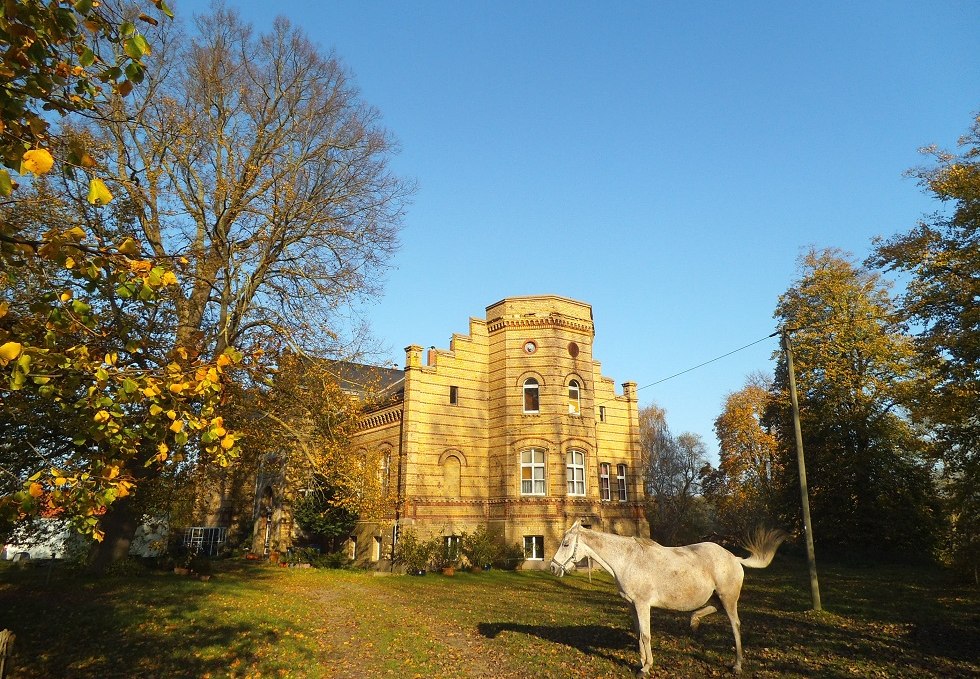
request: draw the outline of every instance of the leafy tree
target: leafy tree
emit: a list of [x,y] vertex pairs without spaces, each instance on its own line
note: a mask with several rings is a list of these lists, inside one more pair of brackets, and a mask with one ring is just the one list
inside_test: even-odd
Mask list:
[[[183,428],[172,436],[200,435],[201,442],[182,463],[194,465],[216,455],[220,464],[231,461],[237,438],[225,425],[225,418],[247,419],[233,408],[214,409],[225,369],[242,355],[231,347],[247,347],[251,357],[264,350],[271,366],[285,346],[338,353],[347,349],[340,344],[337,315],[349,301],[376,288],[375,275],[393,248],[411,185],[393,176],[386,164],[395,144],[377,123],[378,113],[361,102],[347,72],[335,57],[324,57],[302,33],[278,19],[269,34],[256,36],[235,14],[220,7],[197,21],[198,37],[191,39],[173,25],[161,25],[140,43],[139,74],[87,105],[94,123],[64,128],[64,154],[93,177],[86,200],[100,206],[115,198],[110,220],[106,208],[81,231],[48,232],[34,246],[65,268],[93,278],[95,269],[110,267],[113,298],[166,307],[170,332],[162,343],[167,361],[150,364],[174,378],[170,382],[145,384],[126,373],[129,396],[161,387],[168,398],[193,395],[184,409],[157,402],[148,404],[165,425]],[[116,504],[98,522],[107,533],[102,561],[125,552],[135,523],[135,507]],[[160,464],[143,465],[141,459],[111,478],[146,487],[163,478]],[[17,372],[19,345],[4,345],[0,357]],[[115,365],[98,365],[112,376],[119,360],[130,361],[131,349],[113,351]],[[120,24],[123,52],[133,58],[132,34]],[[228,477],[204,467],[193,474],[196,479],[218,476],[218,488]],[[58,192],[78,195],[70,172]],[[104,495],[93,502],[96,515],[112,500]],[[165,451],[150,447],[150,457],[173,453],[172,445]],[[31,168],[46,159],[31,157]],[[152,439],[140,434],[141,446]]]
[[[208,501],[213,498],[225,506],[246,510],[246,514],[229,516],[232,527],[250,523],[257,473],[274,481],[283,509],[297,519],[300,508],[309,519],[315,513],[328,513],[331,519],[349,516],[380,520],[392,513],[397,485],[391,460],[382,459],[379,450],[353,450],[351,443],[364,408],[376,403],[370,385],[364,385],[366,393],[360,397],[344,392],[339,373],[342,366],[332,361],[312,359],[292,353],[280,355],[269,383],[232,387],[236,398],[223,410],[229,425],[241,432],[240,455],[235,464],[228,467],[203,466],[190,475],[194,490],[190,494],[197,498],[196,516],[215,514],[218,503],[209,506]],[[305,488],[306,500],[298,493]]]
[[762,375],[749,377],[743,389],[728,395],[721,415],[716,419],[714,427],[719,441],[719,470],[712,470],[702,481],[703,490],[715,506],[717,518],[724,532],[734,535],[743,535],[762,523],[772,523],[776,483],[782,472],[776,435],[762,422],[770,400],[771,380]]
[[699,435],[684,433],[675,438],[670,434],[664,410],[655,404],[641,409],[639,414],[641,443],[645,465],[647,494],[649,501],[647,511],[653,537],[667,546],[691,542],[703,533],[706,523],[703,503],[699,495],[699,478],[707,464],[705,444]]
[[335,502],[333,496],[333,491],[323,479],[316,477],[312,488],[308,489],[306,494],[295,502],[293,515],[297,523],[303,531],[329,552],[337,552],[342,542],[351,534],[358,520],[358,515],[346,507]]
[[[845,253],[833,249],[807,252],[800,260],[800,278],[779,300],[775,314],[784,328],[791,328],[815,539],[819,546],[841,552],[872,554],[912,559],[930,557],[938,538],[941,517],[937,511],[935,486],[929,465],[923,460],[924,434],[913,425],[901,406],[910,383],[917,378],[912,344],[896,317],[886,283],[876,274],[854,264]],[[767,423],[777,431],[783,476],[783,505],[787,520],[799,520],[794,435],[790,414],[785,359],[781,359],[776,371],[776,391]]]
[[[45,2],[41,0],[12,0],[0,6],[0,40],[5,46],[0,61],[0,107],[0,162],[16,172],[47,173],[54,162],[49,149],[51,120],[48,111],[64,115],[93,111],[98,101],[110,92],[125,96],[145,75],[144,57],[151,52],[151,46],[136,24],[157,25],[161,16],[174,17],[163,0],[152,1],[159,13],[156,17],[133,5],[126,10],[113,2]],[[14,182],[8,170],[0,169],[0,195],[11,196]],[[88,158],[84,148],[75,147],[68,159],[73,164],[87,166]]]
[[[412,185],[394,175],[387,166],[396,144],[379,124],[377,111],[363,103],[339,59],[323,53],[300,31],[279,18],[265,34],[257,34],[233,12],[220,6],[196,20],[196,35],[189,36],[172,27],[159,32],[147,75],[128,99],[114,98],[99,109],[112,123],[78,131],[78,136],[105,150],[97,165],[109,188],[127,204],[128,228],[146,242],[155,257],[174,262],[180,279],[172,294],[176,321],[174,345],[193,346],[201,357],[217,357],[229,346],[266,353],[268,366],[287,348],[325,356],[351,354],[340,331],[341,315],[352,300],[377,290],[377,275],[397,244],[397,234]],[[254,457],[243,468],[225,473],[207,469],[200,476],[218,477],[219,489],[230,474],[245,475]]]
[[869,264],[902,273],[907,283],[900,300],[902,313],[915,330],[915,348],[924,378],[916,384],[914,410],[917,417],[928,423],[936,438],[936,450],[948,481],[948,494],[954,514],[953,539],[955,558],[963,564],[975,564],[980,558],[980,532],[975,518],[980,515],[980,390],[980,230],[980,115],[976,117],[969,132],[960,139],[961,153],[953,153],[930,147],[922,150],[934,160],[932,165],[911,171],[926,190],[950,209],[932,214],[907,233],[877,243]]
[[[79,144],[55,145],[47,112],[93,115],[104,98],[126,96],[143,77],[150,44],[119,6],[110,3],[14,1],[5,3],[0,12],[0,33],[6,45],[1,64],[4,84],[0,89],[0,155],[7,169],[0,170],[0,194],[8,199],[0,208],[0,368],[8,378],[0,390],[0,408],[12,440],[2,446],[5,485],[0,510],[5,520],[56,512],[99,540],[108,528],[108,508],[132,503],[132,492],[149,475],[177,462],[190,443],[224,463],[234,455],[235,435],[224,429],[214,409],[222,391],[225,369],[239,357],[230,349],[207,363],[194,359],[185,347],[172,345],[165,355],[138,340],[141,323],[178,279],[167,263],[144,256],[139,240],[129,237],[108,240],[95,237],[91,227],[100,221],[112,197],[95,171],[94,150]],[[41,179],[59,167],[82,202],[70,207],[61,194],[53,194]],[[155,17],[133,13],[134,21],[157,24]],[[9,170],[19,171],[27,187],[17,185]],[[31,441],[31,427],[39,421],[40,436]],[[154,2],[165,16],[170,12],[162,2]]]

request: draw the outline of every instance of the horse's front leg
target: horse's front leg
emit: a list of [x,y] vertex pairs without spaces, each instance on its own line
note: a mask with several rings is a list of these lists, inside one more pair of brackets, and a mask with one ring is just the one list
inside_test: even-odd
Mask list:
[[641,666],[637,673],[638,677],[646,677],[649,673],[653,663],[653,657],[651,647],[650,624],[650,606],[648,603],[636,601],[634,604],[634,619],[639,641],[639,650],[641,662]]

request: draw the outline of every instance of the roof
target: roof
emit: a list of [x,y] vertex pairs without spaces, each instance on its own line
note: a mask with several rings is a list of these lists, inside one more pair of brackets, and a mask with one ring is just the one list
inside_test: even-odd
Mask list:
[[346,393],[365,398],[388,400],[402,395],[404,390],[404,370],[396,368],[390,368],[346,361],[329,361],[329,370],[338,379],[341,389]]

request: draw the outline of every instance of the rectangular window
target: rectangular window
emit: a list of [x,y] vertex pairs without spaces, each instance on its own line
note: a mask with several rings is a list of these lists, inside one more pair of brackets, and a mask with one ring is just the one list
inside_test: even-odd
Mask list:
[[627,466],[624,464],[617,464],[617,481],[619,501],[624,502],[628,501],[627,488]]
[[568,495],[583,496],[586,494],[585,483],[585,457],[583,452],[574,450],[567,452],[567,485]]
[[605,422],[605,406],[600,405],[598,411],[599,409],[599,421],[601,422]]
[[444,552],[447,557],[451,559],[459,559],[461,552],[461,536],[456,535],[444,536]]
[[458,386],[450,386],[449,391],[449,403],[453,405],[458,405]]
[[543,536],[537,535],[532,536],[524,536],[524,552],[526,560],[544,560],[544,545]]
[[610,473],[610,464],[605,462],[600,464],[600,499],[604,501],[611,501]]
[[539,449],[530,449],[521,452],[521,493],[524,495],[545,495],[545,482],[544,451]]
[[382,549],[382,536],[374,536],[373,546],[372,553],[372,561],[378,561],[381,559]]
[[348,540],[349,547],[349,551],[348,555],[351,560],[356,560],[357,552],[357,541],[356,537],[352,536]]

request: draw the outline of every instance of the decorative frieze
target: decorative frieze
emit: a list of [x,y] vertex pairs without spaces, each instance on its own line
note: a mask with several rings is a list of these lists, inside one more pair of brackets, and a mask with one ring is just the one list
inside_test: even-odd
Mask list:
[[532,329],[546,327],[554,327],[585,334],[590,337],[594,336],[594,326],[592,322],[557,314],[545,316],[532,315],[517,317],[501,317],[488,322],[488,332],[494,333],[507,328]]

